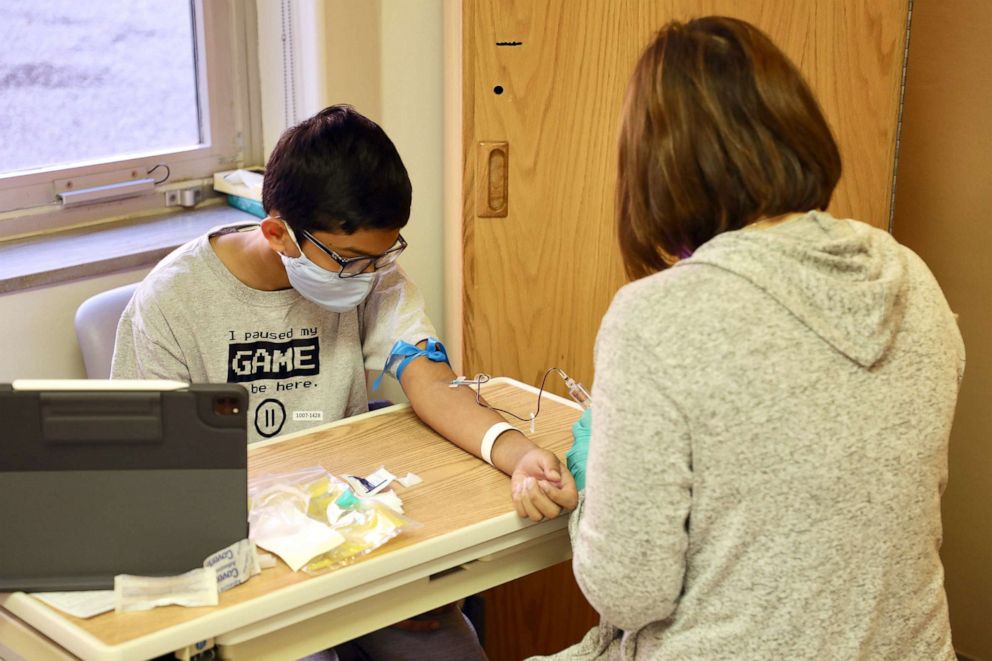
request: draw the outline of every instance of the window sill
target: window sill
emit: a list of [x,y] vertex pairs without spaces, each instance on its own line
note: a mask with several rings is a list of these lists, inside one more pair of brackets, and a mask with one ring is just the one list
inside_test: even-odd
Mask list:
[[216,226],[258,218],[224,204],[201,209],[185,211],[138,222],[80,229],[28,238],[0,244],[0,294],[127,270],[151,266],[177,247]]

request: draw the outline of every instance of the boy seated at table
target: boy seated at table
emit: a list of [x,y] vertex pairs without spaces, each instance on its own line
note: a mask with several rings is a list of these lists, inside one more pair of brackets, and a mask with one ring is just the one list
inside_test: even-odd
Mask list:
[[[455,376],[426,316],[422,296],[395,260],[408,245],[399,232],[409,220],[412,190],[409,176],[393,143],[379,126],[348,106],[332,106],[284,132],[266,166],[262,202],[268,217],[218,228],[176,249],[156,266],[137,289],[119,324],[112,368],[112,378],[242,383],[249,392],[249,443],[368,411],[366,370],[382,370],[388,358],[417,416],[457,446],[486,460],[511,477],[511,496],[518,515],[536,520],[556,516],[578,500],[571,476],[554,454],[538,447],[518,430],[507,428],[499,414],[479,405],[470,387],[449,388]],[[564,483],[554,502],[537,484],[541,479]]]

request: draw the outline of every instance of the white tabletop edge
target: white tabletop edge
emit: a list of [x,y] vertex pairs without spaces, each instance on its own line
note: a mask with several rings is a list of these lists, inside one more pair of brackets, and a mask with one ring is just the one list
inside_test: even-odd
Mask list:
[[20,618],[29,625],[74,654],[82,656],[88,652],[98,652],[101,658],[111,658],[113,649],[85,630],[73,625],[66,626],[68,621],[56,610],[23,592],[14,593],[0,594],[0,606]]

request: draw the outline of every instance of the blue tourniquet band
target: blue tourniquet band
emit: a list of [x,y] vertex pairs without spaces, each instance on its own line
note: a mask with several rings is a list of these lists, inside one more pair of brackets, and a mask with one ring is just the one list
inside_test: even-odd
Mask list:
[[427,347],[423,349],[402,340],[397,340],[391,349],[382,372],[373,384],[373,391],[377,390],[384,375],[390,371],[394,364],[398,362],[395,373],[398,382],[406,366],[414,359],[420,356],[425,356],[433,362],[443,362],[450,365],[445,347],[437,338],[427,338]]

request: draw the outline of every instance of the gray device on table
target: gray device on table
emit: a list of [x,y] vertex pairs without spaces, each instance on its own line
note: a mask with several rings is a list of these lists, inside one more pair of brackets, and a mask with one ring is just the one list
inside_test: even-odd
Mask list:
[[14,385],[0,384],[0,592],[111,589],[116,574],[174,575],[200,567],[207,556],[247,536],[247,392],[238,385],[193,385],[172,389],[138,390],[78,389],[62,389],[58,386],[24,390],[16,381]]

